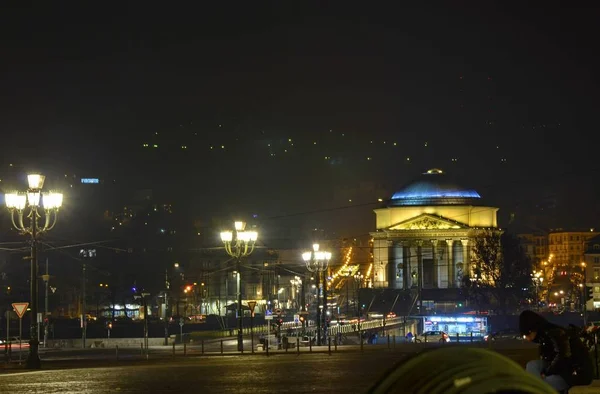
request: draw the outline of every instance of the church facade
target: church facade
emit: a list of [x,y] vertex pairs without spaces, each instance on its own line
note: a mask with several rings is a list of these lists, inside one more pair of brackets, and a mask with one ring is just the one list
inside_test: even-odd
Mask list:
[[373,287],[392,289],[458,289],[461,285],[463,276],[471,274],[470,244],[477,231],[485,229],[497,229],[497,216],[498,208],[484,205],[481,197],[475,190],[461,187],[451,181],[443,171],[438,169],[431,169],[393,195],[385,207],[375,209],[376,221],[376,230],[371,233],[373,241]]

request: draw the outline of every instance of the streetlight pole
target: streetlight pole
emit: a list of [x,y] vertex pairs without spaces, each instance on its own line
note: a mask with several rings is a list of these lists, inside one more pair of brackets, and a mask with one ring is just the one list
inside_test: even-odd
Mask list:
[[165,280],[164,303],[164,346],[168,346],[169,330],[169,304],[170,283],[167,269],[165,269]]
[[147,358],[148,356],[148,317],[147,298],[151,294],[141,289],[138,293],[134,294],[134,299],[142,301],[142,307],[144,315],[144,336],[143,347],[145,351]]
[[[306,302],[305,289],[306,281],[304,276],[302,279],[301,277],[301,296],[300,294],[301,302],[301,308],[302,316],[304,316],[304,312],[306,311]],[[302,333],[304,334],[306,327],[306,318],[302,319]]]
[[49,269],[48,258],[46,258],[46,271],[45,275],[41,275],[45,285],[45,303],[44,326],[44,346],[47,347],[48,334],[49,324],[49,302],[48,298],[49,294],[48,292],[49,288]]
[[237,325],[238,330],[237,337],[238,351],[243,352],[243,326],[242,295],[240,265],[241,259],[248,256],[253,252],[258,235],[257,231],[245,231],[246,223],[241,221],[234,222],[234,231],[224,231],[220,233],[221,239],[225,247],[227,254],[236,260],[236,269],[237,301]]
[[317,345],[321,345],[321,311],[320,307],[321,285],[321,273],[318,269],[314,272],[316,279],[316,315],[317,337]]
[[[321,312],[319,309],[319,285],[321,273],[327,269],[331,256],[331,252],[319,251],[319,244],[313,244],[313,250],[302,253],[302,257],[306,264],[307,270],[316,275],[317,281],[317,315],[316,319],[317,327],[317,345],[321,345]],[[324,298],[323,305],[323,313],[326,313],[326,283],[327,279],[325,275],[323,279],[323,294]],[[323,319],[323,326],[325,322]]]
[[360,325],[361,323],[361,313],[360,294],[360,290],[362,282],[364,278],[364,276],[360,273],[358,273],[354,275],[354,277],[356,285],[356,289],[357,311],[357,318],[358,316],[357,325],[357,330],[359,339],[361,346],[361,350],[362,348],[362,338]]
[[586,263],[581,261],[581,265],[583,273],[583,281],[582,292],[583,298],[582,296],[583,303],[582,307],[583,321],[584,327],[587,327],[587,278]]
[[82,337],[82,348],[86,349],[87,331],[87,296],[86,287],[87,283],[86,266],[85,260],[96,257],[96,249],[80,249],[80,256],[84,262],[82,265],[82,315],[81,319]]
[[532,279],[534,283],[535,287],[535,296],[536,310],[540,310],[539,302],[540,304],[539,293],[539,289],[544,280],[542,276],[543,273],[540,271],[534,271],[532,274]]
[[322,339],[324,346],[327,342],[328,326],[327,321],[328,301],[328,267],[325,267],[323,274],[323,300],[322,323],[322,328],[323,332],[322,335]]
[[82,348],[85,349],[86,347],[87,325],[87,318],[86,311],[87,307],[86,302],[86,265],[87,264],[83,263],[82,272],[82,313],[81,317],[82,339]]
[[348,272],[346,282],[346,319],[348,319],[350,315],[349,308],[349,292],[350,282],[350,278],[352,274],[352,270],[350,269]]
[[[31,247],[30,296],[31,321],[30,336],[30,348],[26,364],[27,368],[40,370],[41,366],[38,350],[39,345],[37,316],[38,312],[38,283],[37,244],[39,236],[53,228],[56,223],[58,211],[62,205],[63,195],[55,192],[43,193],[42,189],[44,184],[45,176],[37,174],[31,174],[27,177],[29,187],[26,193],[9,193],[5,195],[5,203],[11,215],[12,224],[21,234],[30,236]],[[44,217],[43,224],[38,223]]]

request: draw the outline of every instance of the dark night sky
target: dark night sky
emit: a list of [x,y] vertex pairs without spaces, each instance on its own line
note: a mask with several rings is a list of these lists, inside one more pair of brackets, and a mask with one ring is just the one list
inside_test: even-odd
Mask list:
[[[4,138],[2,162],[41,166],[47,173],[80,172],[156,189],[164,199],[174,199],[198,216],[208,217],[215,212],[255,210],[269,216],[349,205],[344,192],[370,180],[390,193],[429,167],[437,166],[457,175],[508,214],[536,206],[550,196],[559,200],[558,222],[566,227],[597,225],[600,213],[594,179],[598,176],[593,139],[598,101],[597,8],[514,8],[504,3],[455,2],[434,8],[377,7],[363,2],[342,2],[310,7],[299,2],[285,6],[259,7],[256,2],[228,2],[220,8],[213,4],[187,8],[124,2],[84,8],[71,7],[7,8],[1,10],[0,125]],[[371,205],[354,209],[293,217],[317,225],[331,224],[346,235],[372,230]],[[143,149],[142,143],[159,144],[159,150]],[[362,202],[373,202],[376,196],[364,193]],[[25,150],[25,143],[35,141],[37,148]],[[573,196],[582,200],[572,209]],[[295,146],[285,145],[291,137]],[[190,189],[189,178],[197,180]]]

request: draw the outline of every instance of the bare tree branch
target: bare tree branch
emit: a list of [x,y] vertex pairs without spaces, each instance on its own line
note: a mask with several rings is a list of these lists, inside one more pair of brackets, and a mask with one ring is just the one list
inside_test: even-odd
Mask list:
[[471,270],[463,280],[463,288],[468,298],[481,309],[494,309],[500,313],[505,313],[509,310],[517,308],[522,301],[528,298],[532,284],[531,279],[532,265],[522,249],[517,238],[507,234],[503,234],[497,230],[482,230],[477,232],[472,239],[471,256]]

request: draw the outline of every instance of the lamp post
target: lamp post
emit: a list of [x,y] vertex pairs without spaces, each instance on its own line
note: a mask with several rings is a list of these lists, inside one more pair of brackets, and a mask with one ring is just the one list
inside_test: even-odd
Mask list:
[[352,275],[352,271],[353,270],[349,269],[346,276],[347,276],[346,281],[346,319],[348,319],[350,315],[349,308],[349,295],[350,279]]
[[[321,314],[319,308],[319,289],[321,272],[326,271],[331,257],[331,252],[319,251],[319,244],[313,244],[313,250],[302,253],[302,257],[306,264],[308,271],[316,274],[317,300],[317,314],[316,318],[317,330],[317,345],[321,345]],[[326,299],[323,300],[323,308],[326,312]],[[327,277],[323,279],[323,285],[326,286]]]
[[301,302],[299,299],[300,293],[300,289],[303,283],[301,278],[298,276],[294,276],[294,278],[290,280],[291,290],[292,288],[291,295],[293,302],[293,306],[297,311],[301,311],[302,310],[301,306]]
[[237,302],[237,311],[238,333],[237,335],[238,351],[243,352],[243,327],[241,277],[240,272],[240,262],[242,258],[248,256],[253,252],[258,235],[257,231],[245,231],[246,223],[241,221],[234,222],[234,231],[224,231],[219,234],[225,247],[227,254],[236,260],[236,266]]
[[[41,365],[38,352],[38,325],[37,321],[38,307],[38,280],[37,247],[38,238],[44,233],[51,230],[56,223],[58,211],[62,205],[63,195],[55,192],[43,193],[41,189],[43,188],[45,176],[31,173],[28,177],[28,189],[26,193],[9,193],[5,195],[5,203],[11,215],[12,224],[21,234],[30,236],[31,251],[30,296],[31,321],[30,336],[30,350],[26,362],[26,366],[31,369],[40,369]],[[43,223],[39,222],[43,217]]]
[[360,325],[361,323],[361,313],[360,294],[360,290],[363,279],[364,281],[364,276],[360,273],[358,273],[354,275],[354,277],[356,285],[356,291],[357,313],[358,320],[357,325],[357,330],[362,349],[362,338]]
[[145,350],[146,356],[148,358],[148,316],[147,297],[150,296],[150,293],[143,290],[133,295],[135,300],[142,300],[142,305],[144,316],[144,339],[143,346]]
[[539,302],[540,304],[539,297],[539,289],[543,283],[544,279],[542,276],[543,273],[540,271],[534,271],[532,274],[532,279],[534,283],[535,287],[535,297],[536,307],[539,311]]
[[582,271],[583,275],[582,298],[583,303],[582,305],[583,323],[585,328],[587,325],[587,293],[586,295],[587,289],[587,273],[586,268],[587,264],[585,262],[581,262]]
[[82,265],[82,313],[81,317],[82,339],[82,348],[85,349],[86,348],[87,328],[87,302],[86,285],[87,281],[86,270],[86,259],[95,258],[96,256],[96,249],[80,249],[80,256],[84,261]]
[[300,296],[301,306],[301,314],[303,317],[301,321],[302,321],[302,332],[304,336],[304,334],[306,327],[306,320],[304,314],[305,316],[306,308],[306,300],[305,289],[306,283],[305,277],[304,277],[300,279],[301,283],[301,292]]

